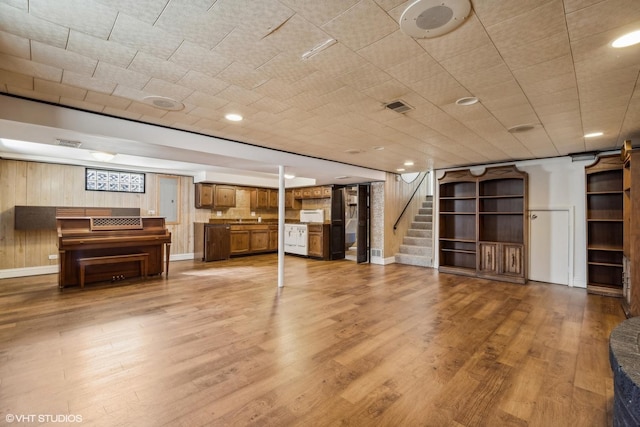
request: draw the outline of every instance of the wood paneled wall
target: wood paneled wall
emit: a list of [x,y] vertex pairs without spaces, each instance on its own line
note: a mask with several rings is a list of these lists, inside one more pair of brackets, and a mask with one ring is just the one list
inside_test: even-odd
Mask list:
[[[126,207],[141,208],[141,215],[147,215],[150,210],[158,211],[157,200],[157,174],[146,173],[146,192],[142,194],[93,191],[86,191],[84,179],[85,167],[45,163],[30,162],[0,159],[0,269],[8,269],[55,265],[57,261],[48,259],[48,255],[57,253],[57,236],[55,231],[22,231],[14,230],[14,205],[41,206],[81,206],[104,207]],[[181,207],[179,224],[167,226],[172,234],[171,254],[180,254],[191,253],[193,249],[193,222],[197,220],[194,205],[194,187],[192,177],[180,176],[179,181]]]

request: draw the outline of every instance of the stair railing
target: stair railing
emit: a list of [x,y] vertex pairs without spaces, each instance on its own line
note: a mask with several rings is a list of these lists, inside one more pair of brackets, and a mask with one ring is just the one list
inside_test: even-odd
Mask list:
[[393,228],[394,232],[396,230],[398,225],[406,211],[412,202],[418,190],[419,190],[423,183],[425,179],[429,174],[428,170],[427,172],[425,172],[420,182],[415,188],[412,194],[407,202],[404,207],[398,218],[394,224]]

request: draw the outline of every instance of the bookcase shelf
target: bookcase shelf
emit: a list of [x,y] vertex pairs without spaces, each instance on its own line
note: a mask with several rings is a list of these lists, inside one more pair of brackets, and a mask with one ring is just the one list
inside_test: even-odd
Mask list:
[[477,276],[520,283],[526,283],[525,259],[526,243],[527,174],[512,166],[506,166],[486,169],[481,175],[472,175],[470,170],[452,171],[446,173],[439,181],[439,270],[444,272]]

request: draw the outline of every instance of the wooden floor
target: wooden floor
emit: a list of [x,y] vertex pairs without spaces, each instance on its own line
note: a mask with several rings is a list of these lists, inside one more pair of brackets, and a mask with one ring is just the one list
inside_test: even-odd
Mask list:
[[88,284],[84,290],[69,287],[59,292],[55,275],[0,280],[0,425],[16,414],[69,414],[82,417],[82,425],[115,426],[249,426],[611,426],[612,378],[608,360],[608,337],[612,328],[625,319],[618,299],[586,294],[585,290],[532,282],[525,286],[443,274],[435,270],[401,265],[357,265],[348,261],[326,262],[286,257],[286,287],[278,290],[276,255],[263,255],[203,264],[190,261],[172,262],[169,280],[161,277],[115,284]]

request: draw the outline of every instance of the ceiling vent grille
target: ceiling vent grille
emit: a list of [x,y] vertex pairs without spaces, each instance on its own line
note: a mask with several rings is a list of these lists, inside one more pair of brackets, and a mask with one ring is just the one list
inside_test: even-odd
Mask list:
[[56,145],[61,146],[73,148],[78,148],[83,144],[79,141],[75,141],[63,139],[56,139]]
[[408,111],[413,110],[413,107],[410,106],[403,101],[401,100],[396,100],[385,105],[385,108],[392,110],[399,113],[404,113]]

